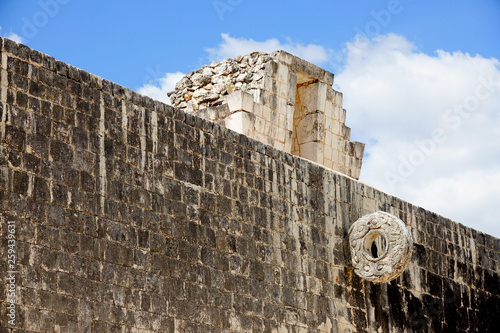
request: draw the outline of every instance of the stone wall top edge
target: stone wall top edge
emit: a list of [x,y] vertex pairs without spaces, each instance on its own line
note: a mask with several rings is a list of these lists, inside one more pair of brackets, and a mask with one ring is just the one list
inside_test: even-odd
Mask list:
[[293,68],[304,72],[318,78],[319,80],[331,85],[329,86],[333,85],[334,77],[333,73],[322,68],[307,61],[287,52],[283,50],[274,51],[277,56],[277,60],[282,62],[287,65]]
[[131,89],[103,78],[97,75],[57,59],[47,54],[43,53],[31,48],[25,44],[19,43],[3,37],[1,38],[0,47],[1,52],[10,54],[25,61],[29,62],[37,66],[43,67],[51,71],[81,83],[88,84],[91,88],[96,89],[120,99],[126,100],[132,103],[152,110],[157,107],[159,112],[164,113],[169,109],[175,109],[172,106],[155,100],[147,96],[142,95]]
[[[29,62],[33,62],[31,58],[31,53],[38,54],[43,58],[48,59],[48,62],[41,61],[39,65],[52,71],[81,82],[84,77],[88,76],[89,80],[84,80],[94,89],[100,90],[115,97],[158,112],[195,127],[200,127],[217,135],[221,135],[226,138],[232,138],[232,142],[238,137],[244,137],[249,140],[253,140],[243,135],[225,128],[215,123],[193,114],[188,113],[179,108],[174,107],[165,103],[139,93],[121,85],[56,59],[49,55],[40,52],[20,43],[2,37],[0,44],[0,51],[10,54]],[[251,144],[259,151],[265,152],[266,148],[264,143],[256,141]],[[68,69],[77,70],[79,74],[69,74]],[[270,145],[268,148],[273,149]],[[237,139],[241,142],[243,140]]]
[[[216,136],[221,136],[229,141],[279,160],[291,166],[309,170],[312,167],[317,167],[345,182],[351,182],[357,186],[364,186],[387,197],[392,202],[391,206],[397,207],[402,203],[411,206],[413,211],[419,211],[426,216],[426,220],[440,221],[467,235],[471,235],[472,238],[480,240],[479,244],[488,242],[500,244],[500,239],[442,216],[398,197],[385,192],[365,183],[311,161],[280,150],[261,142],[226,128],[196,115],[188,113],[180,109],[138,93],[128,88],[58,60],[48,55],[35,50],[23,44],[17,43],[7,38],[0,37],[0,52],[5,52],[39,65],[70,78],[82,81],[88,81],[92,88],[97,89],[121,99],[125,100],[168,116]],[[285,51],[277,51],[304,62],[305,61],[290,54]],[[331,73],[312,64],[307,63],[327,73]]]

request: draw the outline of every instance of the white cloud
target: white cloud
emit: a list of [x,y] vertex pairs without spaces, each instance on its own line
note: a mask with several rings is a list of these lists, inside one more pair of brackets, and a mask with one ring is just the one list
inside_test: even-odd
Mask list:
[[[22,37],[17,34],[13,32],[9,32],[2,36],[4,37],[12,40],[18,43],[22,43],[24,42]],[[0,33],[2,29],[2,28],[0,25]]]
[[257,51],[262,52],[273,52],[279,50],[283,50],[291,53],[310,62],[317,64],[321,64],[329,61],[332,51],[316,44],[308,44],[306,45],[294,42],[289,38],[286,43],[281,43],[278,39],[274,38],[263,41],[256,41],[252,39],[240,38],[236,38],[232,37],[228,34],[221,34],[222,40],[217,47],[205,49],[209,55],[210,61],[220,61],[229,58],[233,58],[239,55],[243,55]]
[[166,73],[164,77],[152,81],[144,85],[137,90],[139,93],[160,101],[170,105],[171,103],[167,93],[174,90],[176,83],[185,75],[179,71],[174,73]]
[[11,32],[7,34],[6,33],[5,37],[14,41],[15,42],[19,43],[23,43],[23,38],[17,34],[15,33]]
[[336,88],[344,93],[344,106],[347,110],[347,125],[351,127],[353,138],[367,143],[365,150],[368,155],[364,158],[361,180],[380,189],[449,218],[496,236],[500,236],[500,224],[495,213],[500,202],[500,107],[500,62],[496,59],[489,59],[460,52],[450,53],[438,50],[433,56],[419,52],[414,45],[401,36],[391,34],[377,37],[365,44],[347,43],[345,66],[336,76]]

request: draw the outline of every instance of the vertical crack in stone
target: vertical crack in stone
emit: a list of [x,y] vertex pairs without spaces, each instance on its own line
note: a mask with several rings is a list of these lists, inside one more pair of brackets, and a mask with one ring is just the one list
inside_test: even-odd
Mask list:
[[99,160],[100,195],[101,207],[101,214],[104,215],[105,207],[105,202],[107,182],[106,177],[106,169],[105,146],[105,142],[104,144],[105,138],[105,108],[104,103],[103,92],[100,92],[100,109],[99,132],[99,141],[100,145]]
[[141,107],[141,115],[140,124],[141,128],[140,129],[140,135],[141,155],[141,162],[140,160],[142,170],[145,170],[146,160],[146,138],[145,121],[145,117],[146,109],[143,107]]
[[155,109],[154,112],[151,112],[151,134],[153,145],[153,153],[156,154],[157,152],[158,129],[157,120],[157,114],[158,112],[155,105]]
[[121,123],[122,128],[123,142],[127,142],[128,121],[128,118],[126,102],[123,100],[122,103],[122,125]]
[[[8,82],[7,75],[7,54],[1,52],[0,86],[0,101],[2,104],[2,108],[3,110],[1,114],[0,130],[1,140],[5,139],[5,127],[7,108],[7,103],[6,105],[7,99]],[[0,47],[1,49],[1,44]]]

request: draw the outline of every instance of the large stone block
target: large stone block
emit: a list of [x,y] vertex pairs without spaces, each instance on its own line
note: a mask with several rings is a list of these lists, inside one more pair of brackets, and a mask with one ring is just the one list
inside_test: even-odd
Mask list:
[[364,150],[365,144],[360,142],[356,142],[358,141],[354,142],[354,150],[356,159],[360,159],[360,161],[363,157]]
[[323,143],[319,142],[306,142],[308,143],[301,144],[300,147],[300,156],[306,159],[313,161],[317,163],[323,163],[323,157],[324,155],[323,150],[324,146]]
[[324,125],[324,115],[318,112],[316,113],[308,114],[299,122],[296,128],[297,133],[296,133],[299,144],[307,143],[308,142],[321,141],[325,138]]
[[229,107],[230,112],[243,111],[249,112],[253,112],[254,108],[254,96],[246,92],[239,90],[233,92],[226,97],[226,101]]
[[289,66],[297,71],[301,71],[309,76],[316,78],[332,86],[334,77],[333,73],[327,71],[317,66],[295,56],[287,52],[280,50],[275,53],[280,61]]
[[297,103],[302,110],[304,114],[313,113],[318,111],[321,112],[325,112],[326,102],[326,92],[328,87],[325,83],[321,82],[309,83],[311,84],[306,83],[298,86],[297,91]]
[[248,136],[253,137],[253,133],[255,128],[255,116],[251,113],[244,111],[238,111],[233,113],[228,117],[224,120],[226,128],[233,130],[241,134]]

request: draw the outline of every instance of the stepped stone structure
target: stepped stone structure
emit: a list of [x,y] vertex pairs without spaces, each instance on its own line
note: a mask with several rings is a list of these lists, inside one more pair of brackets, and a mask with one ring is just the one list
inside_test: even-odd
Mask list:
[[[463,332],[497,332],[500,313],[500,240],[431,212],[357,181],[350,164],[325,165],[329,117],[343,123],[332,107],[340,112],[340,94],[330,90],[332,75],[287,54],[251,55],[238,63],[256,69],[251,79],[227,82],[215,88],[219,81],[197,76],[219,66],[214,64],[185,79],[172,96],[183,110],[159,102],[12,41],[0,38],[0,257],[0,273],[3,284],[0,293],[0,332]],[[300,128],[302,120],[314,114],[317,140],[301,140]],[[186,80],[206,82],[203,95]],[[263,117],[276,130],[263,131],[258,118]],[[275,105],[271,118],[258,110]],[[324,153],[322,161],[305,154],[304,146],[318,156]],[[354,155],[343,149],[343,156],[361,157],[354,143]],[[237,118],[253,119],[253,127]],[[336,138],[347,143],[348,136],[340,134]],[[288,127],[280,127],[282,114]],[[288,131],[280,138],[278,128]]]
[[334,74],[283,51],[277,51],[271,54],[257,52],[205,66],[195,72],[188,73],[176,86],[176,90],[169,95],[174,106],[215,122],[235,131],[289,153],[303,157],[357,179],[359,178],[364,148],[364,144],[357,142],[350,142],[350,128],[345,126],[346,110],[342,108],[342,94],[332,89]]

